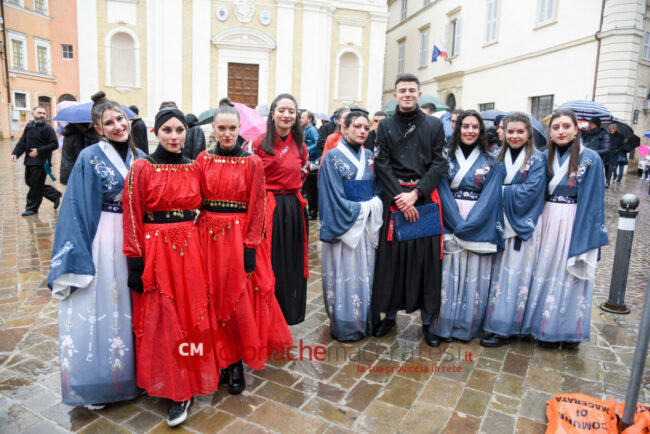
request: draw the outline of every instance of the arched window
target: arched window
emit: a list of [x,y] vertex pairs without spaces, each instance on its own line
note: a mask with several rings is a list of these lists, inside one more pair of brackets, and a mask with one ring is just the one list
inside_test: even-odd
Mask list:
[[342,100],[359,101],[361,98],[360,92],[361,70],[361,66],[359,57],[355,52],[348,51],[341,54],[338,61],[338,84],[337,89],[338,99]]
[[110,38],[110,84],[114,86],[126,86],[131,87],[136,86],[136,49],[134,39],[127,32],[117,32]]
[[445,103],[452,111],[455,110],[456,106],[456,102],[455,95],[452,93],[450,93],[447,97]]

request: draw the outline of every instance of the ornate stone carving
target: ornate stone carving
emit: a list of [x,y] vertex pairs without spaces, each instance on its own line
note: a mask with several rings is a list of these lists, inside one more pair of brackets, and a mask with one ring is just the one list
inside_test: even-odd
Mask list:
[[253,0],[234,0],[233,5],[233,9],[236,16],[241,23],[246,23],[250,22],[254,14],[255,5]]

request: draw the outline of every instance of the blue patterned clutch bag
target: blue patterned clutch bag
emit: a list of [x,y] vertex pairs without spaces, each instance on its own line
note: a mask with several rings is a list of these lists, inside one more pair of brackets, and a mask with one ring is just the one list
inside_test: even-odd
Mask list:
[[393,225],[395,237],[397,241],[405,241],[415,239],[428,237],[443,234],[438,203],[431,203],[425,205],[417,206],[416,208],[419,214],[419,219],[413,223],[408,222],[401,211],[392,212]]
[[370,179],[371,180],[345,180],[343,186],[344,184],[344,190],[345,196],[348,200],[356,202],[364,202],[373,199],[373,191],[374,181]]

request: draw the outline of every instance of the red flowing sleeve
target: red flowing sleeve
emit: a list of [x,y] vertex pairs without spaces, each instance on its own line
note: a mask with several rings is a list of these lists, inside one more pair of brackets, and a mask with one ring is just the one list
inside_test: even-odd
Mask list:
[[123,192],[123,252],[126,257],[144,257],[143,220],[145,209],[145,190],[147,183],[144,174],[144,170],[146,166],[144,158],[135,162],[131,167],[128,173]]
[[251,155],[250,168],[248,176],[249,196],[247,226],[244,239],[244,247],[255,248],[260,244],[262,240],[266,215],[266,190],[263,166],[261,159],[256,155]]

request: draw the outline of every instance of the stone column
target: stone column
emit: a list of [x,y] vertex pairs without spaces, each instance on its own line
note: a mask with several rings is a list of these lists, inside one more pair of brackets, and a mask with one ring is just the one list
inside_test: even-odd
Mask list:
[[386,33],[388,13],[382,12],[370,12],[370,43],[368,69],[367,96],[367,107],[371,114],[382,108],[382,97],[384,64],[384,49],[386,42]]
[[293,63],[294,37],[294,10],[297,0],[277,0],[277,31],[276,40],[277,44],[276,51],[275,88],[275,94],[286,93],[293,93],[293,87],[292,77]]
[[193,44],[192,49],[192,110],[197,116],[203,111],[210,107],[211,66],[210,62],[211,46],[211,41],[210,28],[212,16],[211,15],[211,4],[210,0],[194,0],[192,7],[193,22],[192,35]]

